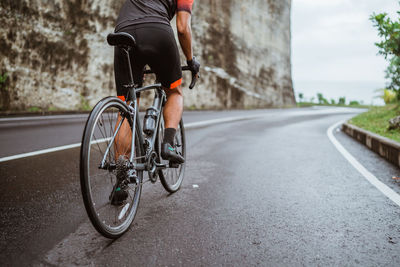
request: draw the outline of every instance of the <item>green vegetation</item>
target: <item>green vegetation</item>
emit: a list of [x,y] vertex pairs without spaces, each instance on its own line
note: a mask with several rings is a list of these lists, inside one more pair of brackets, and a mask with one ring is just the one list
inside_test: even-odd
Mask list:
[[[370,19],[375,25],[373,26],[377,28],[379,37],[381,37],[381,41],[374,44],[379,48],[379,54],[383,55],[389,64],[388,68],[386,70],[386,77],[390,82],[387,89],[393,90],[396,94],[397,98],[397,101],[400,101],[400,16],[395,20],[393,20],[389,17],[387,13],[383,13],[379,14],[373,13]],[[400,12],[400,11],[396,12],[400,15]]]
[[0,74],[0,86],[4,86],[8,78],[8,73],[3,73],[5,74]]
[[325,104],[323,105],[329,104],[326,98],[324,98],[322,93],[317,93],[317,96],[318,102],[320,105],[323,104]]
[[314,101],[315,97],[311,97],[309,101],[304,101],[304,97],[303,93],[299,93],[298,96],[299,101],[297,104],[298,107],[307,107],[317,105],[321,106],[325,106],[350,107],[363,108],[367,108],[371,107],[368,105],[364,105],[358,101],[352,100],[352,102],[351,100],[347,106],[346,102],[346,98],[344,97],[340,97],[337,101],[334,99],[330,99],[330,101],[329,101],[324,97],[322,93],[317,93],[317,97],[318,103],[314,103]]
[[304,96],[304,94],[303,93],[299,93],[298,95],[299,97],[299,101],[302,102],[303,102]]
[[59,109],[53,106],[50,106],[48,109],[49,112],[54,112],[59,111]]
[[92,108],[89,103],[89,101],[83,96],[81,96],[81,99],[79,109],[83,111],[90,111]]
[[5,110],[8,108],[10,101],[9,102],[10,97],[9,94],[10,96],[9,88],[8,90],[9,82],[8,73],[6,72],[5,71],[2,75],[0,72],[0,112],[1,110]]
[[29,112],[35,113],[40,112],[43,110],[41,108],[36,106],[31,106],[33,107],[30,107],[26,110]]
[[397,99],[396,94],[396,92],[392,90],[387,89],[383,89],[383,95],[381,96],[385,103],[386,104],[391,104],[395,103]]
[[350,123],[364,129],[385,137],[389,138],[398,142],[400,142],[400,130],[388,130],[389,124],[390,119],[400,115],[400,106],[393,104],[380,107],[373,107],[367,112],[361,114],[351,119],[349,122]]

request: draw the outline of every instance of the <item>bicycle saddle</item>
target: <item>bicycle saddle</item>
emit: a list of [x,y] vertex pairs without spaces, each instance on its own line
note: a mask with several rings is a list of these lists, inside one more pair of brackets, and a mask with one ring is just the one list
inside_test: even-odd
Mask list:
[[133,36],[125,32],[121,32],[117,33],[112,33],[108,34],[107,39],[108,44],[112,46],[123,46],[134,47],[136,46],[136,42]]

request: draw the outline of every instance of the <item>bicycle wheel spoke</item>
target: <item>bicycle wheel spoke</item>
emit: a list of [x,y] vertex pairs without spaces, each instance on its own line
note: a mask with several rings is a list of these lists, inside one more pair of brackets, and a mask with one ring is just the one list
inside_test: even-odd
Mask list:
[[[112,112],[108,112],[109,129],[109,135],[110,137],[113,136],[114,131],[115,131],[112,125],[113,123],[112,116],[113,118],[112,114],[111,116],[109,115],[113,113]],[[115,159],[116,157],[114,152],[113,154],[114,149],[113,148],[115,148],[115,143],[112,148],[110,150],[110,152],[108,156],[110,162],[113,158]]]
[[105,129],[102,129],[104,124],[103,114],[102,114],[100,119],[99,117],[99,120],[97,124],[101,126],[97,128],[99,129],[99,130],[101,134],[104,139],[107,137],[105,133],[102,131]]
[[[109,125],[108,130],[108,136],[112,137],[113,135],[112,118],[111,120],[110,113],[112,112],[107,112],[107,116]],[[113,152],[112,154],[113,150],[114,149],[110,149],[109,152],[108,156],[108,160],[110,161],[112,160]]]
[[107,115],[108,115],[109,129],[109,136],[112,136],[113,132],[112,131],[113,127],[112,126],[112,120],[110,114],[112,112],[108,112]]
[[[95,142],[95,143],[97,146],[100,152],[100,154],[103,154],[103,152],[100,147],[99,142]],[[93,136],[95,137],[95,132]],[[97,138],[94,139],[97,140]]]

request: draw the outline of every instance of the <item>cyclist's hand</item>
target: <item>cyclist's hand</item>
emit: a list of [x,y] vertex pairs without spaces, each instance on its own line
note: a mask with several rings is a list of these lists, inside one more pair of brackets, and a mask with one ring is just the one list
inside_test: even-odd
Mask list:
[[193,88],[195,85],[197,80],[200,76],[199,77],[200,66],[200,62],[194,57],[193,56],[192,60],[188,60],[187,63],[187,64],[189,68],[192,73],[192,80],[190,86],[189,84],[189,89],[193,89]]
[[187,63],[187,64],[189,67],[193,75],[197,75],[199,73],[200,69],[200,62],[194,57],[193,56],[192,60],[188,60]]

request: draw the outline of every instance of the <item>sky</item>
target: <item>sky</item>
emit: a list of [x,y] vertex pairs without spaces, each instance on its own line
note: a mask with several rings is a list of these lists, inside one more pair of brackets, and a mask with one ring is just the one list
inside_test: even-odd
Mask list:
[[[324,83],[328,84],[326,91],[328,95],[333,93],[332,97],[337,97],[333,91],[336,83],[339,91],[351,91],[351,84],[356,84],[360,91],[364,84],[367,89],[361,92],[366,94],[364,102],[368,102],[374,92],[378,87],[383,88],[385,84],[384,71],[388,65],[383,56],[377,55],[378,49],[374,44],[380,40],[374,27],[369,18],[373,12],[379,13],[386,12],[393,18],[398,18],[396,11],[400,9],[399,0],[292,0],[292,16],[291,20],[292,34],[292,70],[295,92],[302,92],[311,94],[320,91],[325,94]],[[353,98],[359,93],[353,92]]]

